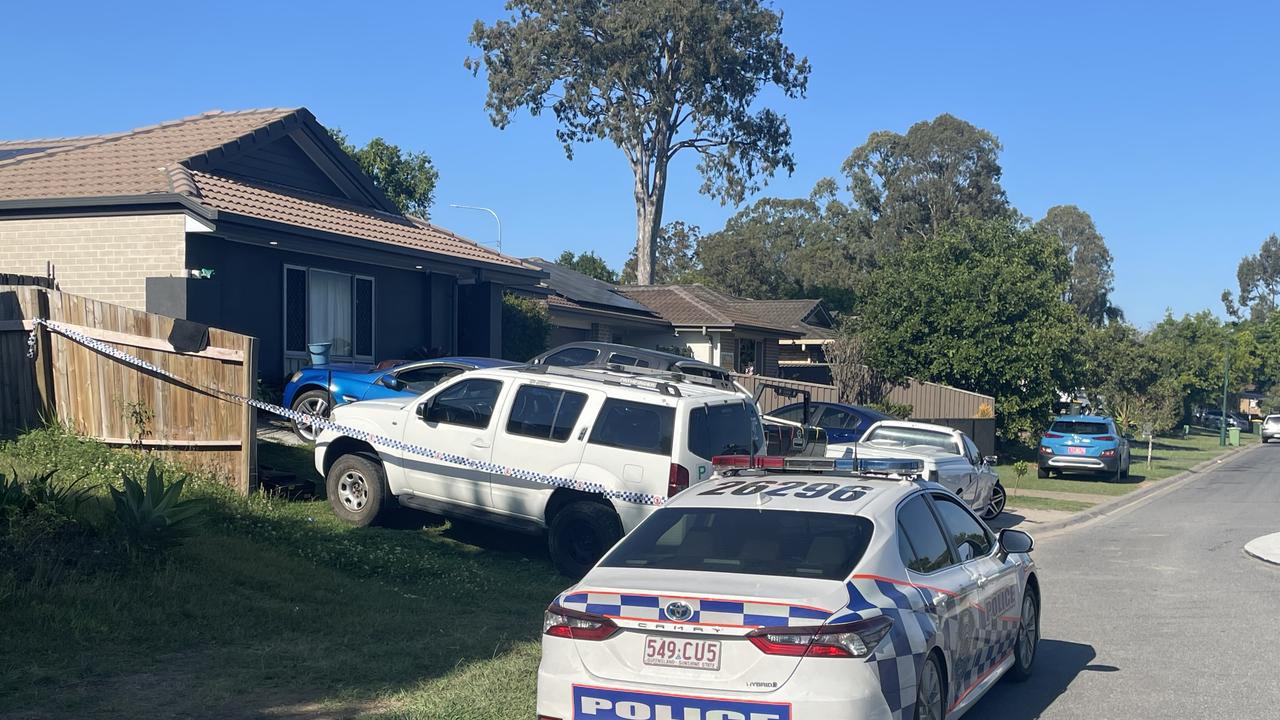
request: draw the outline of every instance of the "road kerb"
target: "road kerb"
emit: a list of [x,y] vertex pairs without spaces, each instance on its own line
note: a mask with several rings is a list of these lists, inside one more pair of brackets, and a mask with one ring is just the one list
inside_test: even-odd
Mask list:
[[1273,565],[1280,566],[1280,532],[1256,538],[1244,546],[1245,553],[1259,560]]
[[1223,462],[1260,447],[1260,444],[1232,449],[1220,455],[1202,462],[1183,472],[1134,492],[1116,497],[1066,518],[1045,523],[1035,528],[1038,538],[1077,529],[1116,515],[1154,498],[1172,491],[1189,483]]

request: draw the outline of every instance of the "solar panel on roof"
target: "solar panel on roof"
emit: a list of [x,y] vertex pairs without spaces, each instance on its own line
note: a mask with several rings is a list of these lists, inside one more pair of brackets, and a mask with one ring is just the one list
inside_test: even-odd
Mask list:
[[649,308],[612,290],[609,284],[581,274],[550,262],[535,260],[529,261],[549,274],[547,284],[558,293],[573,301],[613,307],[651,315]]
[[18,148],[0,149],[0,161],[6,160],[23,155],[39,152],[49,149],[49,146],[44,146],[40,147],[30,147]]

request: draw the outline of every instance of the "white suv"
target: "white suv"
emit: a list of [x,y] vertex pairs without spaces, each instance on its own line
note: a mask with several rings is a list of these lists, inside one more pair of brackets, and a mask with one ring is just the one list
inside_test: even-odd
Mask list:
[[754,454],[763,450],[763,428],[755,405],[729,384],[671,374],[639,375],[606,370],[542,366],[474,370],[460,375],[411,400],[395,399],[357,402],[335,408],[331,420],[346,430],[325,429],[317,438],[314,462],[325,479],[329,501],[340,519],[368,526],[396,499],[400,505],[456,517],[465,517],[536,533],[546,529],[552,558],[560,572],[577,578],[665,498],[711,476],[711,459],[717,455]]

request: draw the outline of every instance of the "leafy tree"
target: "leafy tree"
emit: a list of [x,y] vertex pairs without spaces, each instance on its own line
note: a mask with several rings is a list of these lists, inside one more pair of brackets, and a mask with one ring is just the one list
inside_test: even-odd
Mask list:
[[480,57],[467,59],[466,66],[477,74],[483,65],[488,78],[487,108],[494,126],[505,128],[521,107],[536,116],[549,106],[558,121],[557,136],[571,160],[574,144],[608,139],[624,151],[633,173],[637,223],[637,283],[652,284],[670,163],[683,149],[699,154],[704,193],[737,203],[777,169],[794,170],[787,120],[772,109],[753,110],[754,100],[767,85],[774,85],[788,98],[804,96],[810,67],[781,41],[781,17],[759,0],[631,0],[622,3],[597,0],[508,0],[511,17],[488,26],[477,20],[469,40],[480,49]]
[[1239,290],[1238,298],[1233,300],[1229,291],[1224,291],[1222,298],[1229,313],[1236,317],[1242,317],[1246,308],[1254,319],[1265,319],[1277,306],[1277,300],[1280,295],[1280,239],[1273,233],[1261,246],[1258,254],[1244,257],[1240,262],[1237,271]]
[[856,327],[867,350],[867,362],[894,384],[911,377],[995,395],[999,406],[998,433],[1004,443],[1022,441],[1042,429],[1050,418],[1060,389],[1076,388],[1079,378],[1075,345],[1084,328],[1079,315],[1062,299],[1071,272],[1061,243],[1006,216],[983,220],[964,217],[930,236],[904,237],[900,250],[886,257],[882,266],[870,274],[865,295],[859,299]]
[[1113,290],[1114,276],[1112,268],[1112,256],[1089,214],[1074,205],[1059,205],[1049,209],[1044,218],[1036,225],[1037,229],[1058,239],[1066,250],[1071,267],[1071,277],[1068,285],[1067,300],[1092,324],[1099,325],[1119,317],[1120,311],[1110,303],[1110,294]]
[[819,185],[812,197],[800,199],[764,198],[743,209],[728,220],[722,230],[703,238],[697,249],[706,282],[735,295],[754,298],[822,297],[833,309],[843,310],[849,307],[856,288],[865,278],[866,262],[860,254],[862,245],[840,232],[840,217],[845,207],[834,199],[834,185]]
[[337,142],[373,180],[375,184],[403,213],[427,218],[434,199],[434,192],[438,179],[438,173],[428,155],[422,152],[407,152],[379,137],[372,138],[363,148],[356,148],[339,129],[333,129],[329,132]]
[[1186,411],[1197,405],[1217,406],[1220,402],[1224,378],[1224,358],[1230,354],[1230,381],[1227,389],[1234,392],[1250,386],[1257,374],[1259,363],[1258,343],[1251,327],[1226,325],[1206,309],[1198,313],[1176,318],[1169,314],[1148,333],[1147,340],[1155,350],[1162,377],[1168,378],[1181,388]]
[[1002,147],[994,135],[948,113],[914,124],[905,135],[890,131],[875,132],[846,159],[842,169],[848,178],[853,206],[858,210],[850,216],[851,230],[888,249],[905,237],[929,238],[954,219],[965,217],[981,219],[1003,218],[1014,215],[1000,182],[1002,171],[997,158]]
[[602,258],[591,251],[585,251],[576,255],[571,250],[564,250],[554,262],[559,265],[596,279],[609,283],[614,283],[618,282],[618,276],[607,264]]
[[529,298],[509,293],[503,296],[502,317],[502,354],[504,359],[523,362],[546,350],[549,342],[553,326],[546,305],[542,302]]
[[[687,224],[681,221],[673,221],[663,227],[655,242],[656,256],[653,268],[652,284],[676,284],[698,282],[702,280],[702,267],[695,253],[702,241],[700,226]],[[637,284],[637,255],[634,247],[623,269],[620,280],[625,284]]]

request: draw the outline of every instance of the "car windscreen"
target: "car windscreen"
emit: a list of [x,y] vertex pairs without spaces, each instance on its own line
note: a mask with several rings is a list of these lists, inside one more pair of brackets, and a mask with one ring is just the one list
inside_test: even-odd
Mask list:
[[913,446],[922,446],[934,448],[952,454],[960,454],[960,449],[950,433],[937,432],[921,428],[890,426],[881,426],[872,429],[863,437],[862,442],[880,446],[905,448]]
[[690,452],[708,461],[719,455],[754,455],[763,448],[764,440],[755,405],[744,402],[735,402],[716,405],[696,407],[691,410],[689,417],[688,448]]
[[867,519],[856,515],[747,508],[695,508],[676,507],[660,509],[628,535],[600,563],[606,567],[702,571],[834,580],[846,579],[864,555],[873,531],[873,524]]
[[1050,428],[1050,432],[1063,434],[1086,435],[1103,435],[1111,433],[1106,423],[1090,421],[1054,421]]

